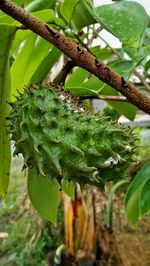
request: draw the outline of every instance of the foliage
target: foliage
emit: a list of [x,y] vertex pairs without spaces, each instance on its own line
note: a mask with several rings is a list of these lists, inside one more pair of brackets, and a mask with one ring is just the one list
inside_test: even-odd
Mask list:
[[5,25],[1,25],[0,30],[1,30],[0,43],[1,48],[0,57],[0,163],[1,161],[0,170],[0,194],[4,196],[7,192],[8,182],[9,182],[10,160],[10,145],[9,136],[7,135],[6,126],[7,125],[6,118],[9,112],[9,107],[7,103],[5,102],[10,99],[11,91],[10,68],[9,70],[9,51],[15,32],[16,28],[14,27],[9,26]]
[[130,185],[128,189],[126,194],[125,207],[128,219],[129,219],[131,223],[135,226],[140,218],[143,218],[145,214],[149,215],[149,206],[150,202],[149,193],[149,188],[150,168],[149,163],[147,159],[148,158],[150,157],[150,152],[149,129],[145,130],[141,130],[140,132],[141,136],[141,142],[140,157],[144,160],[146,160],[144,166],[137,173]]
[[[15,2],[25,7],[25,9],[31,12],[46,23],[58,30],[60,30],[74,41],[87,46],[96,57],[109,62],[109,66],[120,74],[126,79],[130,80],[133,73],[137,73],[136,69],[139,65],[145,75],[145,77],[138,74],[144,84],[144,88],[150,91],[145,79],[149,74],[149,53],[150,49],[149,42],[149,31],[147,28],[148,17],[142,6],[136,2],[123,0],[109,5],[103,5],[95,8],[90,0],[58,1],[36,0],[32,1],[28,0],[16,0]],[[0,65],[0,126],[0,189],[1,195],[5,195],[8,185],[8,176],[10,161],[10,148],[8,136],[6,133],[6,127],[7,123],[5,119],[9,112],[9,108],[5,101],[15,100],[14,96],[18,96],[18,91],[23,92],[24,87],[43,80],[48,74],[53,72],[57,63],[61,56],[61,52],[34,33],[22,28],[20,23],[11,18],[0,11],[0,44],[1,48]],[[66,82],[65,87],[75,95],[86,98],[91,96],[97,98],[104,95],[120,96],[118,92],[95,77],[83,69],[77,68],[70,75]],[[118,38],[122,43],[122,47],[118,50],[113,48],[104,40],[106,47],[102,48],[98,46],[91,45],[91,34],[93,39],[101,38],[101,33],[95,30],[95,23],[97,23]],[[117,113],[116,118],[123,114],[129,119],[134,120],[137,110],[137,108],[129,103],[110,101],[106,103]],[[131,184],[127,196],[127,203],[129,194],[133,197],[137,196],[134,186],[136,184],[139,198],[142,189],[148,196],[149,181],[145,187],[143,187],[143,182],[139,184],[137,188],[136,180],[141,178],[145,172],[149,175],[149,170],[148,166],[144,166],[137,175]],[[142,217],[150,208],[149,200],[143,198],[142,205]],[[121,168],[120,169],[120,179],[122,179]],[[134,201],[130,201],[130,208],[132,204]],[[64,190],[68,191],[68,186]],[[53,212],[53,208],[49,211]],[[103,141],[100,138],[99,142]]]
[[0,232],[7,232],[9,235],[0,240],[0,251],[1,265],[4,266],[8,265],[11,266],[25,266],[38,265],[47,266],[47,255],[50,250],[54,250],[62,243],[64,238],[62,229],[63,213],[62,207],[60,205],[58,219],[58,225],[56,229],[50,222],[45,222],[40,218],[39,218],[30,205],[26,193],[24,193],[25,189],[25,178],[24,173],[20,175],[21,163],[20,159],[16,158],[13,161],[13,167],[11,175],[11,179],[8,196],[0,203],[1,205],[0,213],[1,219]]
[[126,204],[125,202],[126,208],[126,212],[128,217],[133,224],[136,224],[138,217],[143,217],[144,214],[148,212],[149,212],[150,196],[149,192],[150,172],[150,163],[148,163],[138,172],[133,181],[130,185],[127,192],[126,197]]

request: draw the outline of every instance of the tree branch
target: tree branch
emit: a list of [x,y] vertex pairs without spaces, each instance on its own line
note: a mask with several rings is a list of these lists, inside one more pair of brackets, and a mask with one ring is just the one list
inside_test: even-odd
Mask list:
[[65,54],[72,59],[73,63],[77,66],[79,66],[85,69],[96,76],[103,81],[124,95],[130,102],[138,107],[142,110],[149,114],[150,114],[150,98],[149,98],[138,90],[135,86],[127,81],[122,77],[108,67],[102,62],[89,53],[86,49],[82,47],[71,41],[63,35],[57,32],[41,21],[29,13],[19,6],[9,0],[0,0],[0,9],[24,25],[29,29],[36,33],[51,43],[59,49]]
[[66,78],[67,76],[74,67],[75,66],[72,60],[68,59],[66,63],[61,70],[57,75],[53,81],[54,84],[63,86],[65,83]]
[[88,96],[82,96],[78,97],[82,100],[89,99],[97,99],[107,101],[116,101],[127,102],[129,103],[128,99],[126,97],[122,96],[116,96],[102,95],[90,95]]
[[100,95],[99,94],[98,99],[105,100],[106,101],[107,100],[111,101],[109,100],[113,101],[116,101],[129,102],[127,98],[122,96],[108,96],[106,95],[102,96],[104,95]]

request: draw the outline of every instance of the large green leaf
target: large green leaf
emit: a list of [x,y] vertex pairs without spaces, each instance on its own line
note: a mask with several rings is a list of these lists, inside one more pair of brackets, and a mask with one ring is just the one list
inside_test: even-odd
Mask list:
[[[149,179],[150,181],[150,163],[147,163],[137,174],[132,182],[129,187],[126,195],[125,206],[126,213],[128,218],[133,225],[134,225],[138,222],[137,221],[141,214],[143,215],[144,212],[147,211],[147,205],[143,205],[146,204],[147,204],[147,199],[141,198],[141,194],[143,196],[142,191],[144,187],[144,191],[145,190],[144,186]],[[142,207],[142,210],[140,214],[140,211],[140,207]],[[140,202],[141,200],[141,204]]]
[[53,10],[51,9],[43,9],[45,10],[41,10],[33,12],[33,15],[37,17],[43,21],[47,23],[47,22],[52,21],[54,20],[55,16],[55,14]]
[[[62,16],[66,19],[69,24],[72,22],[73,22],[77,29],[77,30],[81,30],[83,27],[87,26],[96,22],[96,21],[93,15],[94,13],[95,12],[91,13],[91,11],[93,7],[91,0],[71,0],[73,1],[68,0],[64,0],[61,5],[60,9]],[[89,11],[90,8],[90,13]]]
[[57,181],[58,180],[51,180],[47,177],[40,175],[36,176],[35,173],[34,169],[29,169],[28,178],[28,191],[29,197],[33,205],[36,210],[40,215],[40,216],[49,221],[50,221],[56,225],[57,221],[57,215],[59,199],[59,191],[60,187]]
[[143,58],[138,61],[136,60],[121,60],[116,62],[112,65],[112,69],[113,69],[118,73],[124,77],[125,79],[129,80],[129,79],[137,66],[140,64],[143,59]]
[[20,50],[20,51],[11,68],[12,86],[12,95],[15,96],[18,94],[17,90],[21,91],[19,92],[23,91],[24,86],[28,84],[25,84],[25,82],[24,78],[25,78],[27,68],[30,61],[30,56],[31,58],[32,54],[37,36],[33,33],[30,33],[24,43],[24,44]]
[[[80,97],[85,96],[83,97],[90,96],[95,96],[96,98],[100,95],[111,95],[118,96],[119,92],[100,80],[96,77],[92,76],[89,80],[85,80],[88,76],[88,72],[86,72],[80,71],[79,67],[72,75],[66,84],[66,88],[70,91],[76,96]],[[124,77],[125,79],[129,79],[136,67],[139,63],[138,61],[124,60],[113,63],[112,68],[114,70]],[[131,104],[122,102],[121,103],[113,101],[109,101],[109,104],[117,111],[125,116],[130,120],[134,120],[136,114],[137,108]]]
[[130,1],[124,1],[124,0],[116,3],[104,5],[100,6],[95,9],[96,14],[99,19],[98,20],[103,26],[105,28],[117,37],[123,42],[123,44],[130,46],[130,47],[139,48],[141,44],[143,41],[143,37],[148,24],[148,17],[145,10],[142,5],[136,2]]
[[[130,77],[134,71],[136,67],[139,63],[138,61],[126,60],[121,60],[123,61],[119,61],[112,65],[112,69],[119,73],[122,76],[126,79],[129,80]],[[110,101],[109,100],[109,104],[116,110],[121,114],[125,116],[130,120],[133,121],[135,117],[137,111],[137,107],[129,103]],[[110,85],[105,84],[99,91],[99,94],[102,95],[111,95],[118,96],[119,94],[116,90],[109,86]]]
[[35,1],[31,1],[31,3],[29,3],[25,9],[29,12],[33,12],[44,9],[53,8],[54,8],[56,0],[33,0]]
[[[111,101],[107,101],[109,105],[110,105],[121,115],[123,115],[130,120],[133,121],[135,118],[137,110],[137,109],[138,108],[133,105],[129,103],[123,102]],[[104,85],[101,89],[99,93],[99,95],[106,95],[119,96],[120,94],[114,89],[108,85]]]
[[76,5],[79,0],[71,0],[73,1],[67,0],[63,0],[63,1],[60,7],[60,11],[62,15],[67,21],[67,22],[71,22],[70,21],[72,18],[72,14],[74,9]]
[[145,183],[142,189],[140,200],[140,216],[143,217],[146,213],[150,212],[150,171],[149,173],[149,178]]
[[[25,86],[29,86],[32,82],[33,83],[37,82],[44,78],[51,68],[53,66],[60,56],[61,52],[56,48],[51,45],[46,41],[40,37],[32,33],[28,33],[25,40],[23,45],[19,49],[19,51],[13,63],[11,68],[12,80],[12,86],[13,96],[17,96],[18,94],[18,90],[21,92]],[[16,41],[16,45],[19,44],[20,37],[22,40],[22,34],[18,36],[18,40]],[[14,48],[15,50],[15,45]]]
[[5,15],[0,16],[0,24],[11,24],[15,21],[14,20],[13,18],[9,16],[4,14]]
[[30,30],[17,30],[15,36],[12,46],[10,54],[12,54],[12,55],[15,60],[18,53],[19,50],[20,52],[20,48],[22,47],[22,45],[27,38],[28,36],[31,32]]
[[88,26],[92,24],[96,23],[96,21],[93,15],[93,13],[89,12],[89,8],[91,12],[93,7],[91,0],[79,0],[73,11],[73,15],[72,18],[75,25],[78,30],[81,30],[83,27]]
[[[56,17],[55,12],[51,9],[45,9],[43,10],[39,10],[32,12],[32,14],[43,21],[47,23],[56,24],[54,25],[63,26],[64,28],[65,24],[60,18]],[[12,22],[14,26],[19,26],[21,22],[15,21],[15,19],[5,14],[4,13],[1,17],[0,15],[0,23],[1,23],[5,24],[3,23],[12,24]]]
[[61,54],[60,49],[59,51],[56,47],[52,47],[52,48],[40,64],[37,68],[31,79],[31,83],[35,83],[39,81],[44,79],[45,77],[50,71],[53,66],[57,61],[59,58]]
[[100,48],[99,44],[98,46],[96,46],[92,48],[91,49],[92,53],[95,55],[97,55],[95,56],[101,60],[105,60],[113,56],[114,54],[112,50],[108,48],[104,47],[106,48]]
[[77,68],[72,74],[67,81],[65,85],[66,87],[70,87],[79,86],[79,84],[83,83],[85,79],[89,74],[89,72],[81,68]]
[[51,50],[52,45],[50,45],[47,41],[42,38],[38,36],[35,43],[34,47],[30,56],[29,61],[26,68],[24,79],[24,84],[26,85],[30,85],[32,78],[34,74],[37,70],[37,69],[43,61],[48,55]]
[[71,92],[74,96],[79,97],[85,96],[83,97],[90,96],[95,96],[96,98],[98,97],[98,93],[94,90],[80,86],[71,87],[73,86],[69,87],[67,87],[67,90]]
[[144,67],[146,72],[150,69],[150,58],[146,63]]
[[0,28],[0,193],[3,197],[6,194],[8,186],[9,181],[10,163],[11,156],[10,147],[10,143],[9,136],[6,131],[6,127],[7,123],[6,121],[6,117],[9,113],[9,106],[6,101],[10,101],[11,89],[10,71],[9,66],[9,53],[11,45],[16,29],[15,27],[12,27],[8,25],[2,25],[1,23]]
[[33,11],[33,15],[37,17],[43,21],[50,24],[53,24],[59,27],[65,27],[66,25],[62,19],[58,17],[56,17],[54,10],[50,9],[43,9],[45,10],[41,10],[34,12]]
[[93,76],[88,81],[84,81],[88,78],[89,74],[89,72],[81,68],[77,68],[73,73],[66,83],[65,86],[72,94],[78,97],[87,96],[94,96],[98,97],[98,90],[103,84],[99,79]]

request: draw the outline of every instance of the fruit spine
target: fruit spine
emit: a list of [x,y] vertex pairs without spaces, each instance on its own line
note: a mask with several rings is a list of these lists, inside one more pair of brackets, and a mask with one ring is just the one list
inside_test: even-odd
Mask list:
[[82,185],[87,184],[99,185],[104,181],[120,179],[125,171],[130,165],[132,161],[134,145],[135,140],[130,129],[126,129],[111,120],[107,117],[96,114],[88,113],[81,108],[75,100],[70,95],[53,85],[48,87],[38,86],[33,86],[25,91],[25,93],[17,98],[16,102],[12,103],[12,109],[10,115],[10,130],[16,146],[14,155],[22,153],[24,158],[24,167],[35,167],[38,176],[39,173],[50,178],[56,178],[61,184],[61,179],[65,178],[76,181]]

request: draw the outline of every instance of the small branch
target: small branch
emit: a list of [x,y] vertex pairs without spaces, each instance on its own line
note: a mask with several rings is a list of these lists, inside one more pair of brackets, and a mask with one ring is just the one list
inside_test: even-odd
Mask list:
[[150,92],[150,88],[149,84],[148,84],[143,76],[136,70],[135,69],[134,73],[139,79],[143,84],[144,85],[144,89],[149,92]]
[[146,163],[150,162],[150,157],[149,157],[145,159],[139,162],[138,162],[130,167],[129,167],[127,171],[128,171],[128,173],[132,176],[136,175],[136,174]]
[[123,96],[116,96],[102,95],[92,95],[90,96],[84,96],[78,97],[82,100],[89,99],[98,99],[106,101],[116,101],[129,102],[127,98]]
[[65,54],[72,59],[74,64],[81,67],[85,69],[121,93],[133,104],[138,107],[142,110],[149,114],[150,114],[150,98],[149,98],[137,89],[134,85],[129,82],[124,80],[124,78],[119,75],[114,71],[107,66],[102,62],[92,55],[84,48],[71,41],[62,34],[56,31],[37,18],[30,14],[22,8],[9,0],[0,0],[0,9],[24,25],[29,29],[36,33],[48,41],[59,49]]
[[108,96],[104,95],[106,96],[100,95],[99,94],[98,99],[105,100],[106,101],[107,100],[116,101],[129,102],[127,98],[122,96]]
[[65,83],[66,78],[67,76],[70,72],[75,66],[75,65],[72,60],[68,59],[68,60],[61,70],[57,75],[53,81],[54,84],[63,86]]

